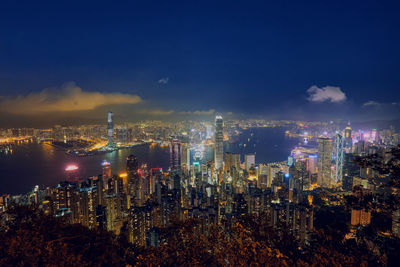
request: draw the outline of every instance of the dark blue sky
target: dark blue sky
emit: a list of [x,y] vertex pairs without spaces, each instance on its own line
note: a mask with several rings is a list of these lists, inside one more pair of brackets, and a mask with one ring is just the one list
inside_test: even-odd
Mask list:
[[[157,109],[161,117],[187,112],[215,110],[222,113],[245,114],[249,116],[261,115],[272,118],[302,118],[306,119],[337,118],[365,119],[393,117],[400,109],[400,74],[400,21],[398,1],[153,1],[78,1],[2,1],[0,13],[0,110],[3,105],[3,116],[25,116],[24,112],[17,112],[11,108],[16,101],[40,93],[45,88],[52,88],[43,100],[45,104],[71,93],[58,93],[69,82],[73,82],[85,92],[118,93],[137,95],[143,100],[138,104],[129,103],[115,109],[126,110],[136,116]],[[314,85],[324,91],[326,86],[339,87],[346,97],[338,100],[329,96],[312,102],[307,90]],[[100,110],[106,104],[95,107]],[[79,111],[87,115],[91,111]]]

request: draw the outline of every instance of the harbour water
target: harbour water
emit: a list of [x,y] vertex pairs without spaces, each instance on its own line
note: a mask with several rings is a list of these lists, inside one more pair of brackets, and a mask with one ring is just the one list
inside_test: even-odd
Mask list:
[[[49,144],[43,143],[30,142],[12,146],[12,153],[0,153],[0,194],[5,193],[18,194],[30,191],[35,185],[44,186],[54,186],[64,178],[64,170],[67,165],[71,164],[75,164],[79,166],[81,176],[86,177],[95,176],[101,173],[101,164],[104,159],[111,163],[113,173],[117,174],[125,169],[126,157],[132,154],[136,155],[138,159],[141,163],[146,163],[149,168],[153,168],[160,167],[167,170],[169,163],[169,148],[165,147],[148,145],[143,145],[131,148],[122,149],[109,153],[83,157],[75,157],[67,155],[64,150],[58,149]],[[244,154],[252,153],[256,153],[256,163],[273,162],[286,160],[292,148],[299,143],[299,139],[286,137],[283,129],[277,128],[256,128],[243,131],[239,139],[233,143],[226,142],[224,146],[224,151],[240,153],[243,162]]]

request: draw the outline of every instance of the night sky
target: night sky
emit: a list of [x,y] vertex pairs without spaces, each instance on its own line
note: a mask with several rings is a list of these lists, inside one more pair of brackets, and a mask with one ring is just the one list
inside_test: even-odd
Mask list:
[[399,118],[400,104],[400,3],[395,1],[160,1],[74,1],[15,1],[0,1],[0,126],[31,126],[55,123],[86,123],[105,118],[104,112],[112,109],[121,120],[160,119],[209,119],[217,113],[230,117],[261,117],[269,119],[301,119],[308,120],[335,119],[366,120]]

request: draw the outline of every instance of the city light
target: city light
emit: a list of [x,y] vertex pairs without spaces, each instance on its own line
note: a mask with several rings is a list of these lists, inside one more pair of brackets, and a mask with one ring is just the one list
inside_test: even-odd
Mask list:
[[78,166],[76,165],[68,165],[65,169],[65,171],[73,171],[78,169]]

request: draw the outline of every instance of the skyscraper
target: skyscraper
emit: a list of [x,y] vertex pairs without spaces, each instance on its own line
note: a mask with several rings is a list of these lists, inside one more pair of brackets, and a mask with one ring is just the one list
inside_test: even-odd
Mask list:
[[331,180],[332,176],[331,175],[332,153],[333,152],[332,141],[330,138],[318,138],[318,163],[317,161],[318,169],[318,176],[317,183],[319,186],[328,187],[331,185]]
[[138,161],[136,157],[137,156],[131,155],[127,157],[126,166],[127,166],[127,170],[128,174],[138,173],[137,172],[137,171],[139,167]]
[[108,188],[108,181],[111,177],[111,166],[109,162],[105,161],[103,161],[102,164],[102,174],[103,184],[106,189]]
[[172,172],[177,172],[181,171],[182,158],[183,152],[182,145],[178,139],[174,139],[171,141],[170,150],[170,167]]
[[220,116],[216,116],[215,123],[215,144],[214,155],[215,165],[215,169],[220,170],[223,166],[223,118]]
[[108,125],[107,129],[108,139],[108,144],[111,145],[114,143],[113,136],[114,132],[113,119],[113,114],[112,112],[108,112]]
[[252,167],[250,166],[255,165],[255,154],[246,154],[245,157],[244,162],[246,171],[247,169],[247,171]]
[[352,149],[352,128],[350,126],[350,121],[345,129],[344,148],[346,148],[350,152]]
[[338,183],[342,181],[343,171],[343,139],[341,134],[337,133],[335,139],[335,143],[334,158],[333,156],[335,163],[335,182]]
[[317,163],[318,157],[315,155],[309,155],[308,162],[308,170],[311,174],[315,174],[317,169]]
[[225,172],[230,172],[233,166],[234,167],[238,170],[240,169],[240,154],[236,153],[225,152],[224,164],[225,162],[224,167]]

